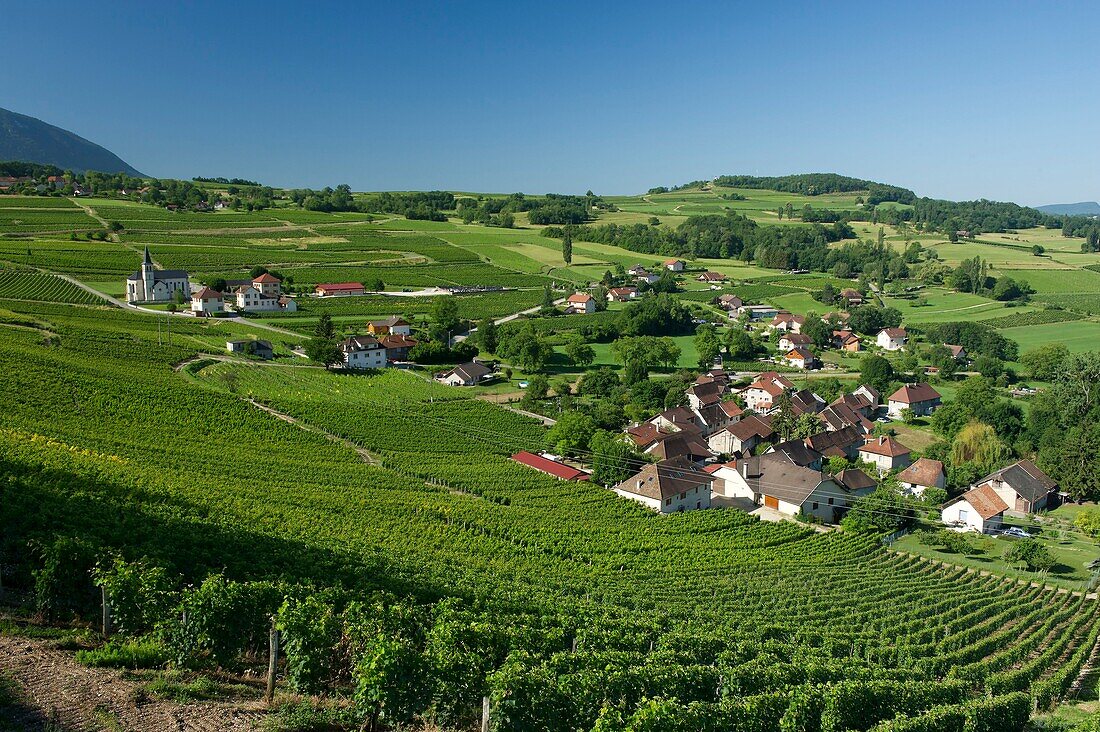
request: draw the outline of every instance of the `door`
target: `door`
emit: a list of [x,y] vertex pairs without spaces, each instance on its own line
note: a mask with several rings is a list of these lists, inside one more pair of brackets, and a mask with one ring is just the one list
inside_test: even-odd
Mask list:
[[764,498],[764,503],[765,507],[774,509],[778,509],[778,500],[776,497],[765,495]]

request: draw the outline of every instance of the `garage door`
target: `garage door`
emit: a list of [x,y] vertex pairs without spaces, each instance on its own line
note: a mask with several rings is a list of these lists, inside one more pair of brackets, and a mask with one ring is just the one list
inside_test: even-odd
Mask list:
[[769,508],[776,509],[779,507],[778,500],[776,497],[770,496],[765,495],[764,500],[764,505]]

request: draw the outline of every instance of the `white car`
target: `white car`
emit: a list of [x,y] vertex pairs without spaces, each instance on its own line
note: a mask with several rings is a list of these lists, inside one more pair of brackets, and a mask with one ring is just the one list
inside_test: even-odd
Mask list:
[[1011,527],[1002,531],[1002,535],[1020,538],[1032,538],[1032,534],[1021,528],[1017,527]]

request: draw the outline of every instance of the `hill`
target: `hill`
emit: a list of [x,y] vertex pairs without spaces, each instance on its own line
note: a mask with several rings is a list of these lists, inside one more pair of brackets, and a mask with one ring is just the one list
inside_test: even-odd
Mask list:
[[1082,215],[1089,216],[1100,215],[1100,203],[1093,201],[1062,204],[1053,204],[1034,207],[1041,212],[1053,215]]
[[15,160],[54,165],[77,172],[92,170],[111,173],[120,172],[139,177],[146,177],[110,151],[71,132],[32,117],[0,108],[0,160]]

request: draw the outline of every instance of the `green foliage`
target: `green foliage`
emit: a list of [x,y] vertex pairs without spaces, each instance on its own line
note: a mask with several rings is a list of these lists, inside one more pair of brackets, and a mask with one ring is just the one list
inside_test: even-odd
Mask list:
[[1050,569],[1054,563],[1054,559],[1045,545],[1037,539],[1021,539],[1012,545],[1005,553],[1005,559],[1010,562],[1024,565],[1029,570],[1038,572]]
[[841,522],[844,530],[862,533],[877,533],[888,534],[912,525],[915,515],[912,507],[895,488],[884,483],[869,495],[855,500],[850,510]]
[[98,604],[91,577],[100,548],[83,539],[69,536],[60,536],[41,548],[42,558],[41,567],[34,572],[35,603],[37,611],[47,618],[56,620],[65,619],[73,615],[86,616],[94,614]]
[[111,624],[115,631],[127,635],[135,636],[152,630],[168,618],[174,601],[172,581],[165,568],[151,564],[146,558],[132,563],[116,558],[111,562],[99,567],[93,573],[95,583],[106,591],[110,606]]
[[865,354],[861,360],[860,375],[861,383],[869,385],[881,393],[886,393],[889,386],[894,377],[894,371],[890,362],[883,357],[873,354]]
[[559,419],[548,431],[546,435],[547,445],[558,454],[573,456],[588,452],[589,443],[596,429],[595,423],[589,415],[579,411],[571,411],[560,415]]
[[286,673],[289,686],[297,692],[307,694],[320,694],[333,685],[337,677],[336,649],[341,639],[342,624],[334,609],[333,596],[311,594],[300,597],[287,597],[277,614],[277,627],[282,633],[281,645],[286,658]]
[[1076,528],[1094,538],[1100,537],[1100,509],[1096,508],[1087,508],[1080,511],[1074,518],[1073,523]]
[[78,651],[75,656],[77,662],[88,667],[105,668],[145,669],[162,667],[168,660],[168,655],[162,645],[154,640],[142,640],[122,641],[112,640],[100,648]]

